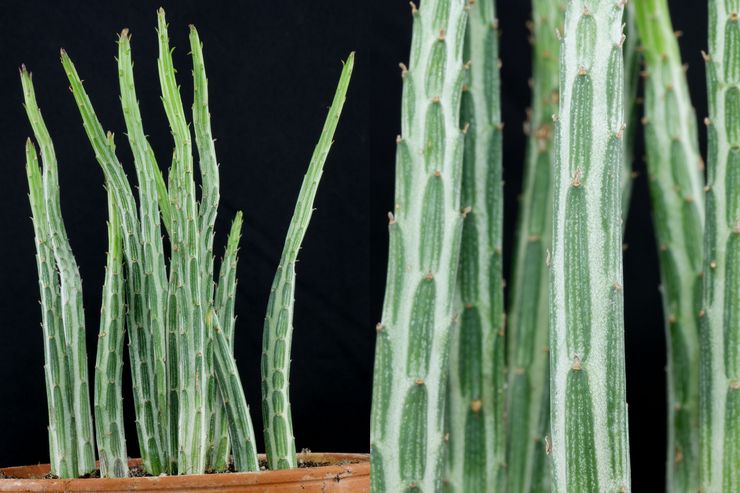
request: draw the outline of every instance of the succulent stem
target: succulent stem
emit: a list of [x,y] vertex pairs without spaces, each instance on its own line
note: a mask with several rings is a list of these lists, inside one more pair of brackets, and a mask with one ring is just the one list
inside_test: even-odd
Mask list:
[[466,126],[461,199],[462,208],[471,208],[464,222],[461,241],[458,292],[461,313],[458,327],[452,333],[450,340],[450,365],[448,415],[449,447],[446,486],[450,491],[469,492],[494,492],[504,490],[506,469],[504,419],[505,396],[504,392],[505,370],[502,258],[503,195],[501,175],[502,157],[502,134],[498,47],[498,25],[494,0],[483,0],[469,5],[467,33],[463,57],[467,61],[461,105],[461,126]]
[[562,29],[564,1],[536,0],[533,4],[532,22],[533,50],[532,106],[528,124],[528,143],[522,195],[520,200],[508,321],[508,431],[508,488],[512,493],[549,492],[550,474],[549,463],[545,451],[545,441],[549,431],[548,293],[549,289],[546,258],[552,235],[552,190],[554,178],[552,172],[557,150],[553,143],[554,130],[553,119],[558,107],[559,57],[560,48],[556,33]]
[[114,198],[109,190],[108,195],[108,249],[99,335],[96,355],[94,400],[96,436],[100,461],[100,477],[127,477],[129,472],[124,430],[122,386],[123,351],[125,323],[125,310],[122,241],[120,224]]
[[668,353],[668,431],[666,479],[668,491],[686,492],[698,490],[699,334],[699,302],[702,285],[702,245],[704,210],[702,160],[699,153],[695,113],[691,104],[685,73],[666,0],[642,0],[636,4],[636,18],[641,37],[646,64],[644,129],[647,152],[647,164],[662,283],[663,306]]
[[572,0],[567,9],[561,45],[560,112],[557,120],[558,158],[554,166],[553,248],[550,260],[550,313],[551,409],[553,490],[557,492],[630,491],[630,481],[624,363],[621,208],[621,178],[623,166],[624,85],[622,18],[624,3],[610,0]]
[[397,140],[395,206],[389,217],[389,258],[382,321],[377,327],[371,431],[371,489],[372,493],[406,491],[439,491],[446,467],[445,408],[447,389],[449,341],[455,313],[455,294],[464,213],[460,206],[464,136],[460,128],[460,103],[464,78],[462,54],[467,20],[467,0],[425,0],[418,9],[412,4],[413,29],[409,67],[402,66],[403,85],[401,135]]
[[266,313],[263,335],[262,367],[261,371],[263,423],[267,460],[270,469],[297,468],[289,394],[290,358],[293,324],[295,281],[295,265],[300,247],[313,212],[313,203],[345,100],[354,64],[354,53],[351,53],[346,61],[318,143],[311,158],[308,170],[304,178],[286,237],[281,257],[272,285]]
[[[56,356],[63,356],[65,363],[60,378],[67,378],[66,386],[69,412],[65,413],[66,422],[55,424],[64,428],[66,446],[61,450],[70,462],[66,464],[66,476],[84,475],[96,470],[93,440],[93,422],[90,402],[84,315],[81,277],[68,239],[61,212],[57,163],[53,144],[37,103],[30,74],[22,68],[21,73],[26,112],[41,151],[43,166],[42,180],[45,215],[35,215],[37,223],[45,216],[47,237],[59,277],[59,308],[61,324],[54,330],[63,343],[62,352],[53,351]],[[35,174],[38,168],[35,152],[31,144],[27,151],[29,173]],[[45,310],[53,307],[42,307]],[[46,363],[52,364],[53,360]]]
[[706,207],[704,255],[704,279],[701,315],[700,384],[700,489],[707,493],[740,491],[740,302],[740,187],[740,5],[737,0],[709,0],[709,54],[705,56],[709,104],[708,133],[708,177],[705,192]]

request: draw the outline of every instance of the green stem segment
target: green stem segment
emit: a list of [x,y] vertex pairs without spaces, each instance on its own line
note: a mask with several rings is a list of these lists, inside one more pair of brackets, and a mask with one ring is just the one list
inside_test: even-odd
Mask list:
[[555,177],[550,301],[551,407],[553,490],[560,493],[588,493],[596,491],[630,491],[630,483],[624,362],[621,209],[621,177],[623,166],[624,84],[622,21],[623,3],[609,0],[571,0],[567,10],[561,46],[560,110],[557,124],[558,156],[555,165]]
[[[45,335],[46,375],[50,412],[50,452],[53,472],[62,477],[74,477],[90,473],[96,469],[93,439],[93,425],[90,401],[81,277],[69,243],[61,212],[57,163],[52,141],[37,104],[30,74],[22,67],[21,74],[26,112],[41,150],[43,175],[39,167],[35,149],[29,140],[26,151],[27,169],[36,238],[43,320]],[[52,256],[56,270],[51,266]],[[50,408],[59,405],[59,410]]]
[[666,337],[668,344],[668,432],[666,482],[668,491],[685,492],[698,491],[699,337],[699,307],[702,284],[702,243],[704,214],[702,162],[698,149],[698,134],[685,75],[666,0],[642,0],[636,4],[636,19],[641,36],[646,64],[644,129],[647,152],[647,164],[662,283],[662,292]]
[[269,469],[281,469],[297,467],[296,453],[293,433],[289,394],[290,357],[292,336],[295,284],[295,265],[300,247],[312,215],[314,199],[344,103],[354,63],[354,53],[351,53],[344,65],[335,94],[318,143],[311,158],[308,170],[304,178],[287,234],[281,258],[273,281],[264,324],[262,364],[262,403],[265,443]]
[[156,365],[154,360],[153,335],[147,321],[146,274],[147,268],[142,247],[141,227],[132,190],[120,162],[116,156],[111,133],[106,135],[95,113],[90,100],[83,87],[82,82],[69,56],[62,50],[62,62],[82,118],[84,127],[106,179],[106,183],[114,198],[116,208],[120,215],[127,285],[127,319],[135,411],[137,429],[144,468],[151,474],[165,473],[168,462],[166,448],[161,435],[164,425],[157,411],[157,393],[154,382],[161,382],[162,376],[155,374]]
[[377,328],[371,435],[371,488],[372,492],[439,491],[446,467],[446,450],[444,417],[447,388],[449,340],[455,312],[455,293],[464,213],[460,207],[464,136],[460,128],[460,104],[464,75],[462,54],[467,20],[467,2],[463,0],[425,0],[418,10],[412,3],[413,29],[409,69],[403,67],[402,132],[397,141],[395,205],[389,217],[389,259],[382,321]]
[[122,386],[123,354],[125,319],[125,310],[122,243],[120,222],[112,193],[108,191],[108,249],[97,351],[95,370],[95,386],[94,399],[96,436],[100,461],[100,473],[102,477],[128,477],[128,459],[124,432]]
[[214,348],[214,365],[219,387],[220,395],[224,395],[225,412],[228,417],[228,422],[233,445],[234,469],[241,472],[259,470],[259,466],[255,442],[254,432],[249,410],[230,343],[220,324],[219,317],[212,309],[207,316],[207,324],[213,332]]
[[528,128],[528,145],[518,223],[509,313],[508,360],[510,366],[508,380],[508,489],[513,493],[545,492],[550,490],[550,471],[545,449],[545,440],[549,432],[549,386],[548,329],[549,323],[548,282],[546,258],[552,235],[552,169],[557,150],[553,143],[554,132],[552,115],[557,114],[559,73],[558,67],[560,44],[555,33],[562,31],[563,3],[549,0],[535,0],[533,4],[533,96]]
[[175,451],[169,436],[172,431],[168,421],[168,413],[166,339],[166,305],[167,279],[160,220],[160,205],[157,187],[159,168],[144,131],[135,88],[129,32],[124,29],[119,37],[118,68],[122,110],[126,124],[127,136],[134,159],[138,185],[141,250],[143,257],[144,293],[129,293],[129,300],[133,297],[142,298],[136,303],[142,303],[146,307],[147,347],[150,352],[147,358],[152,366],[156,380],[153,384],[153,389],[147,393],[155,392],[157,421],[161,427],[158,431],[161,445],[165,450],[161,459],[164,470],[174,471],[172,463]]
[[199,230],[199,211],[195,189],[191,136],[176,80],[164,11],[160,9],[158,13],[158,30],[159,50],[158,65],[163,104],[175,144],[175,158],[170,174],[169,194],[171,215],[172,269],[176,274],[177,284],[174,289],[177,312],[177,378],[179,390],[178,449],[177,454],[178,472],[182,474],[197,474],[206,470],[209,447],[209,435],[210,417],[208,401],[208,387],[211,374],[207,357],[207,338],[205,316],[210,301],[203,297],[203,245]]
[[465,136],[461,203],[463,208],[471,208],[463,225],[458,291],[461,313],[459,322],[450,339],[450,367],[448,420],[449,442],[447,490],[463,492],[497,492],[505,487],[506,458],[504,423],[504,393],[505,371],[502,259],[502,138],[498,45],[498,28],[494,0],[483,0],[469,6],[467,32],[463,58],[467,61],[461,106],[461,126],[469,125]]
[[708,132],[708,182],[706,188],[706,229],[704,249],[704,275],[701,342],[700,397],[700,489],[707,493],[740,491],[740,302],[740,189],[740,3],[736,0],[709,0],[709,53],[706,57],[706,65],[709,107]]

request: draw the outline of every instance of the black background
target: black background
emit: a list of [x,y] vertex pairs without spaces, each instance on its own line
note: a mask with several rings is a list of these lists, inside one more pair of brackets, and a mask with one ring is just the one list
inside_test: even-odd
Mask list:
[[[409,7],[405,0],[376,0],[370,10],[361,3],[333,0],[266,2],[251,0],[243,2],[197,1],[165,2],[184,103],[188,108],[192,97],[186,25],[196,24],[204,44],[216,148],[221,165],[222,195],[215,250],[220,254],[232,216],[239,208],[246,214],[239,269],[236,353],[259,437],[259,362],[262,322],[270,285],[300,183],[340,73],[340,61],[352,50],[358,50],[354,79],[316,202],[317,209],[306,237],[299,264],[291,387],[297,446],[320,450],[365,451],[368,445],[374,323],[379,319],[384,288],[387,239],[385,215],[392,205],[395,137],[399,130],[400,80],[398,62],[407,62],[410,37]],[[161,105],[156,71],[155,2],[20,2],[3,2],[4,15],[0,19],[0,148],[3,152],[0,198],[0,335],[0,465],[46,462],[46,413],[39,308],[32,233],[23,166],[23,142],[31,132],[22,109],[17,67],[25,62],[33,72],[39,102],[55,142],[59,161],[63,214],[83,278],[88,329],[88,354],[93,360],[106,244],[105,203],[101,172],[90,149],[58,58],[58,48],[65,47],[75,62],[105,128],[117,133],[119,155],[132,176],[131,156],[124,139],[114,56],[116,33],[126,26],[132,31],[137,88],[146,129],[160,162],[168,162],[172,142]],[[656,258],[644,166],[639,158],[626,235],[625,272],[627,368],[634,491],[659,491],[663,484],[665,429],[665,347]],[[509,267],[525,143],[522,127],[529,100],[530,52],[525,24],[531,14],[529,2],[499,1],[505,134],[505,265]],[[671,0],[674,29],[684,31],[680,41],[694,104],[701,119],[707,112],[701,50],[706,48],[706,2]],[[136,454],[131,408],[127,407],[130,454]]]
[[[358,50],[353,81],[315,203],[317,209],[307,233],[299,259],[292,380],[292,399],[297,447],[325,451],[366,451],[368,447],[373,334],[369,286],[369,169],[367,100],[368,57],[360,50],[367,31],[362,12],[344,0],[253,2],[164,1],[183,100],[188,116],[192,99],[191,61],[189,56],[188,24],[196,24],[203,43],[210,88],[211,112],[222,183],[215,251],[220,258],[235,210],[244,210],[245,218],[238,274],[236,353],[262,451],[259,382],[262,325],[269,290],[301,182],[328,110],[344,60],[352,50]],[[115,59],[117,33],[126,26],[131,30],[135,75],[145,128],[160,163],[169,163],[173,145],[160,99],[157,73],[156,2],[55,2],[3,1],[0,22],[0,147],[2,151],[0,189],[0,427],[0,466],[48,461],[42,344],[33,238],[24,169],[23,142],[32,133],[23,110],[18,67],[24,62],[33,73],[38,100],[55,144],[59,163],[63,215],[83,279],[88,338],[88,359],[94,361],[106,248],[106,202],[102,174],[86,137],[58,57],[63,46],[73,59],[104,127],[115,132],[119,155],[130,177],[135,177],[119,101]],[[137,455],[130,391],[126,396],[129,454]]]
[[[656,250],[652,227],[645,166],[638,158],[635,170],[640,174],[635,181],[625,240],[628,247],[624,257],[627,369],[632,472],[634,492],[662,491],[664,487],[665,455],[665,341],[660,297]],[[374,5],[371,47],[371,114],[372,206],[372,273],[373,313],[379,313],[382,302],[381,294],[384,285],[387,235],[384,216],[392,205],[395,139],[400,130],[400,110],[401,80],[398,62],[407,62],[411,28],[410,11],[407,1],[386,0]],[[522,128],[530,100],[530,92],[527,81],[531,74],[531,58],[526,23],[531,15],[530,2],[498,0],[497,4],[501,39],[504,142],[505,215],[504,262],[508,279],[518,196],[521,190],[525,140]],[[692,98],[699,117],[703,119],[707,112],[703,64],[700,50],[706,50],[706,1],[669,0],[674,28],[683,32],[680,42],[684,62],[689,65],[688,74]],[[705,142],[704,127],[700,125],[702,150]],[[641,138],[636,155],[640,159],[643,152]]]

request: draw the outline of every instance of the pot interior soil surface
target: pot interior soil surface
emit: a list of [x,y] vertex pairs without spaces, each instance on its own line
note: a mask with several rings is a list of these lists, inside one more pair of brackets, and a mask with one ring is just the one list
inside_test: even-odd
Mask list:
[[[298,457],[302,466],[296,469],[243,473],[229,472],[225,473],[183,476],[143,476],[122,478],[49,479],[49,464],[4,468],[0,469],[0,492],[187,492],[192,491],[234,493],[238,492],[287,493],[370,493],[370,464],[368,454],[323,453],[301,453]],[[135,471],[140,465],[140,459],[132,459],[129,466]]]

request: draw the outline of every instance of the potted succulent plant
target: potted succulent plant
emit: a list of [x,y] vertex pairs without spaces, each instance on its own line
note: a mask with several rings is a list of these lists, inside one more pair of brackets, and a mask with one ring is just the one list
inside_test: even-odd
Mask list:
[[[219,202],[219,177],[208,107],[208,91],[201,42],[194,26],[189,29],[194,85],[192,116],[202,193],[197,197],[192,139],[175,75],[164,11],[158,10],[159,74],[163,104],[176,146],[167,177],[162,173],[145,133],[136,95],[129,33],[123,29],[118,42],[118,68],[121,104],[136,171],[138,201],[118,159],[113,134],[104,132],[70,57],[62,50],[61,59],[86,132],[105,179],[108,196],[108,249],[93,387],[93,402],[90,398],[81,277],[65,229],[59,202],[58,173],[53,143],[37,104],[30,72],[20,68],[26,110],[41,157],[31,139],[26,142],[26,166],[35,239],[41,301],[49,424],[50,465],[1,468],[0,491],[164,491],[168,490],[257,491],[369,491],[369,462],[364,454],[297,454],[293,438],[289,394],[290,354],[297,254],[313,211],[313,202],[346,95],[353,67],[354,53],[346,60],[326,122],[304,178],[271,291],[264,326],[262,368],[262,402],[266,455],[257,455],[253,426],[233,353],[237,254],[242,224],[241,212],[236,213],[218,275],[214,276],[214,228]],[[127,337],[140,459],[128,458],[122,404],[123,343]]]

